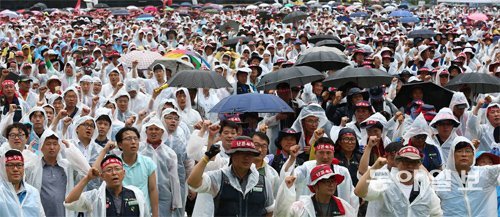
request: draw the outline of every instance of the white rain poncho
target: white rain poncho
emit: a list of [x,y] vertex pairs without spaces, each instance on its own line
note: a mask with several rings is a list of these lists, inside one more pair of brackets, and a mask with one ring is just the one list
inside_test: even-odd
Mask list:
[[40,196],[38,190],[25,182],[23,184],[24,188],[26,191],[26,196],[21,204],[17,195],[13,185],[8,181],[6,172],[5,161],[5,156],[3,153],[0,159],[0,216],[40,217],[45,216],[43,207],[41,203]]
[[[498,147],[500,144],[495,142],[494,133],[495,128],[489,120],[486,120],[486,123],[480,125],[480,118],[479,118],[471,113],[469,117],[468,124],[468,129],[471,138],[478,139],[480,140],[480,144],[478,150],[479,151],[491,151],[494,147]],[[487,116],[488,110],[494,107],[500,108],[500,103],[490,103],[483,114],[485,116]]]
[[[65,64],[63,71],[63,74],[61,80],[61,90],[65,90],[69,87],[76,83],[76,79],[77,67],[76,67],[74,62],[70,60]],[[70,76],[67,75],[66,72],[67,67],[71,67],[73,72],[72,71],[72,75]]]
[[145,94],[140,91],[139,81],[136,79],[128,79],[125,88],[127,92],[135,91],[137,93],[135,97],[134,98],[130,97],[129,102],[129,107],[131,112],[134,113],[138,114],[142,111],[147,109],[148,102],[149,96]]
[[300,152],[303,152],[303,148],[305,147],[306,143],[305,139],[305,135],[302,124],[302,120],[310,116],[318,117],[319,121],[318,128],[322,128],[328,121],[324,110],[320,105],[316,104],[309,104],[309,105],[303,108],[297,118],[292,125],[292,129],[293,129],[297,132],[301,132],[301,137],[299,143],[301,150]]
[[[176,153],[177,157],[178,167],[177,165],[178,173],[178,177],[181,189],[182,208],[177,211],[184,214],[185,205],[187,197],[187,190],[186,183],[187,177],[191,170],[195,162],[189,158],[188,158],[186,150],[188,133],[184,132],[180,125],[171,133],[166,132],[167,134],[167,138],[164,143]],[[173,112],[178,114],[176,110],[170,108],[166,108],[162,113],[161,122],[165,127],[167,129],[165,116]],[[182,122],[182,117],[179,115],[179,122]]]
[[210,89],[207,98],[203,92],[203,88],[199,88],[197,93],[196,100],[197,105],[202,107],[204,112],[204,117],[212,122],[216,122],[218,120],[218,116],[217,113],[209,113],[210,109],[212,109],[220,100],[217,95],[215,89]]
[[33,141],[33,145],[32,147],[34,152],[38,154],[39,150],[39,143],[40,139],[36,132],[35,132],[33,124],[30,119],[30,118],[34,112],[41,112],[43,116],[44,119],[43,124],[43,130],[47,129],[47,125],[48,121],[47,116],[44,109],[41,107],[37,106],[37,107],[32,108],[29,113],[22,118],[22,122],[25,123],[31,123],[31,127],[30,134],[28,140],[28,144],[31,144]]
[[446,162],[450,148],[454,139],[458,136],[456,133],[457,128],[454,128],[451,133],[447,140],[445,141],[441,144],[437,138],[438,133],[436,128],[433,127],[435,123],[439,121],[446,120],[450,120],[454,122],[459,123],[458,121],[450,109],[445,107],[440,110],[436,115],[429,125],[430,125],[434,135],[429,139],[425,140],[431,144],[437,146],[443,159],[443,162]]
[[85,105],[90,108],[91,106],[92,108],[92,103],[93,93],[92,95],[93,89],[93,85],[92,87],[93,79],[88,75],[83,75],[79,82],[86,82],[90,83],[90,88],[88,93],[86,95],[80,88],[79,95],[80,93],[79,97],[81,97],[81,103]]
[[[383,141],[384,148],[392,141],[386,136],[387,134],[387,126],[389,123],[386,119],[381,113],[377,112],[369,117],[360,124],[363,125],[364,125],[369,122],[372,121],[380,122],[384,128],[382,132],[381,139],[382,137]],[[366,132],[366,129],[364,132],[367,134],[363,134],[361,137],[360,144],[362,146],[364,146],[364,144],[367,144],[369,137],[368,139],[368,135]]]
[[103,116],[106,116],[110,118],[111,122],[110,130],[108,132],[106,136],[108,140],[113,141],[115,141],[115,137],[118,131],[126,125],[124,123],[113,118],[111,109],[106,108],[102,107],[104,108],[98,108],[95,112],[95,120],[96,120]]
[[[142,126],[141,135],[142,140],[139,151],[142,155],[150,157],[157,166],[157,180],[159,195],[159,212],[163,216],[184,216],[178,211],[181,211],[183,206],[181,196],[179,179],[177,167],[178,167],[177,156],[175,152],[169,147],[163,143],[167,137],[166,131],[163,125],[159,119],[154,117]],[[163,130],[162,143],[155,150],[147,141],[146,129],[153,125]]]
[[[385,176],[370,180],[367,195],[363,198],[370,203],[377,203],[377,208],[373,209],[378,211],[378,213],[371,213],[367,212],[367,216],[371,217],[384,216],[395,216],[393,217],[406,216],[416,217],[419,216],[441,216],[442,212],[439,199],[435,192],[433,191],[431,183],[427,175],[424,171],[420,170],[416,174],[413,182],[418,183],[419,195],[410,203],[409,198],[407,198],[399,186],[398,173],[396,172],[391,172],[389,176]],[[393,170],[397,170],[397,168],[393,168]]]
[[[285,182],[282,182],[279,188],[278,194],[276,198],[275,205],[275,216],[294,217],[316,217],[316,213],[312,199],[310,195],[304,196],[300,196],[298,200],[296,200],[297,196],[295,188],[295,184],[288,188]],[[336,198],[340,200],[345,211],[345,217],[355,217],[357,212],[348,202],[339,197]]]
[[[62,158],[63,153],[62,152],[66,149],[58,135],[53,131],[47,128],[42,135],[40,141],[40,148],[41,150],[46,139],[51,136],[56,136],[58,139],[58,144],[60,145],[60,149],[57,158],[57,165],[63,168],[67,178],[66,183],[66,187],[65,198],[75,185],[73,173],[75,171],[73,168],[82,166],[77,164],[75,165],[71,164],[68,160]],[[40,192],[42,188],[43,170],[43,162],[42,158],[43,156],[43,152],[37,159],[37,163],[34,167],[25,169],[26,182],[30,184],[34,187]],[[74,214],[73,212],[66,209],[66,216],[73,216]],[[76,157],[72,154],[66,157],[74,160]],[[80,159],[84,157],[77,151],[76,153],[80,154]],[[80,175],[86,175],[85,173]],[[91,167],[86,167],[89,169]]]
[[[189,92],[186,88],[180,88],[175,92],[174,97],[179,91],[183,91],[186,97],[186,101],[185,108],[181,110],[180,105],[179,108],[178,113],[184,123],[186,123],[190,130],[191,131],[193,131],[193,126],[198,122],[202,120],[201,116],[200,116],[199,112],[191,108],[191,100]],[[177,101],[177,105],[179,105],[179,104]]]
[[[453,141],[447,160],[447,167],[435,179],[435,190],[441,201],[441,206],[443,210],[443,216],[466,216],[470,217],[477,216],[497,216],[497,199],[496,188],[499,184],[498,178],[500,174],[500,165],[486,166],[475,166],[475,158],[473,157],[471,168],[467,174],[467,179],[461,179],[459,173],[456,169],[454,155],[456,145],[461,142],[472,144],[470,140],[464,137],[458,136]],[[473,145],[471,145],[472,148],[476,151]]]
[[[99,217],[106,216],[106,184],[107,183],[103,182],[98,189],[94,189],[89,191],[84,192],[81,194],[79,199],[71,203],[64,203],[64,205],[67,209],[72,210],[76,212],[85,212],[87,217]],[[123,186],[123,187],[133,191],[135,195],[137,201],[139,205],[140,217],[146,217],[150,216],[148,205],[147,205],[143,194],[141,190],[134,186]]]
[[[82,105],[80,101],[80,96],[79,92],[81,92],[75,87],[77,86],[70,86],[64,91],[62,95],[63,99],[63,102],[65,106],[65,110],[67,106],[65,101],[64,98],[68,92],[72,91],[76,94],[77,100],[76,98],[76,103],[75,107],[76,113],[72,117],[74,118],[80,115],[81,113],[81,109]],[[69,114],[67,115],[71,117],[72,114]],[[60,123],[62,123],[61,121]]]
[[406,144],[408,144],[409,140],[413,137],[417,135],[421,135],[423,134],[427,135],[427,139],[428,137],[429,139],[432,134],[432,133],[423,114],[424,113],[420,113],[410,126],[409,128],[403,136],[404,142]]
[[132,117],[130,116],[136,116],[137,118],[137,114],[131,111],[131,98],[130,96],[124,88],[123,88],[118,91],[118,92],[114,97],[114,101],[117,102],[120,97],[127,97],[129,100],[128,104],[128,108],[124,111],[121,111],[117,106],[116,112],[118,121],[126,122],[128,118]]
[[449,108],[453,111],[453,108],[457,105],[462,104],[466,104],[467,106],[463,114],[459,119],[457,116],[458,121],[461,123],[456,132],[458,136],[466,136],[468,135],[467,128],[467,123],[472,113],[471,111],[468,111],[470,107],[466,97],[463,92],[455,92],[450,102]]
[[109,74],[110,76],[111,72],[115,72],[119,74],[120,80],[122,83],[123,81],[122,75],[119,70],[119,69],[115,67],[106,74],[106,78],[104,82],[109,82],[107,83],[102,85],[102,89],[101,92],[104,97],[112,97],[113,92],[114,94],[115,89],[111,84],[109,80]]
[[[297,201],[301,196],[309,196],[313,195],[313,194],[308,187],[311,179],[310,174],[313,168],[317,166],[317,160],[312,160],[304,162],[301,166],[295,167],[296,163],[297,162],[293,162],[291,166],[286,171],[284,165],[280,173],[280,177],[283,181],[286,176],[292,175],[296,177],[295,185],[296,197]],[[337,186],[337,193],[338,197],[346,201],[354,210],[356,214],[359,207],[359,199],[354,193],[354,188],[350,174],[348,169],[343,166],[332,164],[332,168],[335,174],[339,174],[344,176],[344,181]],[[289,163],[290,157],[285,164],[285,165]]]

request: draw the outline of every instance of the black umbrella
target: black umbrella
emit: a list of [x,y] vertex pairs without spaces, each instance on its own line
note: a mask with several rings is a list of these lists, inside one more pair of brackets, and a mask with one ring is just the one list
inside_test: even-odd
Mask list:
[[331,39],[329,40],[323,40],[319,42],[316,43],[315,46],[318,47],[324,46],[329,47],[333,47],[338,49],[344,52],[345,48],[342,44],[335,40],[331,40]]
[[231,29],[235,31],[237,31],[239,29],[240,25],[240,23],[234,20],[229,20],[229,21],[225,23],[219,27],[219,30],[226,32],[232,31],[231,30]]
[[33,5],[30,9],[30,10],[37,11],[42,11],[48,8],[46,4],[42,3],[37,3]]
[[450,80],[450,82],[445,87],[452,90],[459,91],[463,88],[471,88],[472,93],[491,93],[500,92],[500,78],[484,73],[461,73],[454,78]]
[[308,16],[309,15],[301,11],[295,11],[285,16],[282,22],[285,23],[293,23],[306,19]]
[[78,25],[81,25],[88,24],[92,22],[93,18],[89,16],[81,16],[77,17],[72,23],[71,22],[72,26]]
[[435,36],[436,35],[434,31],[427,29],[419,29],[421,30],[416,30],[412,31],[408,34],[408,38],[431,38]]
[[340,50],[336,48],[332,47],[327,47],[321,46],[323,47],[315,47],[305,50],[303,54],[300,55],[294,65],[303,66],[309,66],[315,68],[316,70],[323,71],[334,69],[338,70],[345,67],[349,65],[347,58],[344,53]]
[[257,85],[258,90],[269,90],[276,89],[276,86],[281,83],[288,83],[292,87],[297,86],[301,86],[310,82],[324,79],[325,75],[317,70],[311,67],[307,66],[293,66],[295,67],[284,68],[279,70],[275,72],[269,73],[263,76]]
[[107,4],[103,3],[99,3],[95,5],[94,8],[109,8],[109,6]]
[[340,39],[338,37],[331,35],[316,35],[311,37],[307,40],[310,42],[315,44],[321,41],[326,40],[334,40],[340,43]]
[[214,71],[196,70],[184,70],[186,71],[181,71],[173,76],[168,82],[169,87],[175,87],[198,88],[212,88],[217,89],[227,87],[231,87],[231,83],[228,83],[226,79]]
[[423,91],[423,102],[426,104],[434,105],[437,111],[444,107],[448,107],[453,96],[453,92],[434,83],[430,82],[412,82],[403,85],[393,101],[393,104],[397,106],[398,108],[402,107],[406,107],[409,103],[413,101],[412,96],[412,92],[414,88],[421,88]]
[[367,88],[391,83],[393,77],[386,72],[379,69],[370,68],[364,67],[356,67],[358,68],[350,67],[345,67],[326,78],[323,82],[324,85],[330,87],[340,87],[348,83],[352,82],[356,84],[360,87]]
[[112,15],[117,16],[128,16],[129,14],[128,10],[124,9],[120,9],[112,11]]
[[224,42],[224,46],[228,46],[232,47],[236,45],[239,41],[240,39],[244,41],[241,42],[244,44],[246,44],[253,40],[252,39],[251,37],[239,36],[241,37],[234,37],[229,39]]

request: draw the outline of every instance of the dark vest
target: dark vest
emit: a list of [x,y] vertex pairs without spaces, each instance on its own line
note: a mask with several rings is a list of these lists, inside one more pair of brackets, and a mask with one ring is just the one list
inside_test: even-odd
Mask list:
[[[282,166],[284,165],[287,159],[286,160],[283,156],[283,154],[278,154],[280,155],[275,155],[270,165],[273,168],[277,171],[281,171]],[[302,165],[304,162],[305,161],[301,158],[296,158],[296,166]]]
[[328,210],[323,210],[323,212],[329,212],[327,213],[320,213],[320,209],[318,203],[315,199],[314,194],[311,198],[313,202],[314,207],[316,216],[340,216],[345,215],[345,210],[343,206],[341,201],[337,198],[336,197],[332,197],[331,201],[330,201]]
[[[124,187],[123,188],[121,195],[122,200],[120,216],[125,216],[129,217],[136,216],[138,217],[140,214],[139,205],[136,199],[135,193],[131,190]],[[117,213],[116,207],[114,203],[113,197],[106,189],[106,216],[110,217],[111,216],[118,216]]]
[[265,182],[265,176],[259,175],[259,180],[256,186],[245,196],[231,185],[228,177],[222,172],[222,181],[220,189],[218,194],[214,199],[214,203],[215,207],[214,216],[237,216],[241,217],[254,216],[265,216],[267,212],[265,208],[266,197],[267,193]]

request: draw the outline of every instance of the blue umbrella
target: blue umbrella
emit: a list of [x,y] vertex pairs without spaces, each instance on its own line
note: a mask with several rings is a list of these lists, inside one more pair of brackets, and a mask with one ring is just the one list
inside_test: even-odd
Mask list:
[[246,94],[233,95],[223,99],[212,108],[209,112],[212,113],[240,113],[249,112],[268,113],[295,112],[287,103],[277,96],[272,94],[248,93]]
[[153,18],[155,17],[150,14],[144,14],[140,15],[135,19],[139,21],[143,20],[144,21],[151,20],[155,19]]
[[410,12],[405,10],[397,10],[392,12],[388,15],[391,17],[411,17],[414,15]]
[[112,15],[119,16],[128,16],[129,14],[128,10],[124,9],[117,9],[119,10],[114,10],[112,11]]
[[351,17],[368,17],[369,15],[365,12],[356,12],[349,15]]
[[352,21],[351,20],[349,17],[345,16],[340,16],[336,18],[338,21],[342,22],[343,21],[348,23]]
[[404,23],[416,23],[420,22],[420,19],[417,17],[401,17],[399,20],[399,22]]

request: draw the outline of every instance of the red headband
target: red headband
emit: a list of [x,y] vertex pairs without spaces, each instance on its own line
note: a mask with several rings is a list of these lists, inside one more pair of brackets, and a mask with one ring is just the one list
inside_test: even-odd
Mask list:
[[314,147],[316,151],[325,150],[329,150],[334,151],[334,146],[331,144],[325,143],[327,144],[318,144],[318,145]]
[[13,85],[14,87],[15,83],[13,80],[4,80],[2,83],[2,87],[5,87],[7,85]]
[[23,156],[21,155],[15,155],[11,156],[5,158],[5,163],[7,163],[13,161],[20,161],[24,162]]
[[122,162],[119,160],[115,158],[109,158],[102,164],[101,168],[105,168],[108,165],[113,164],[117,164],[121,166],[123,166]]

